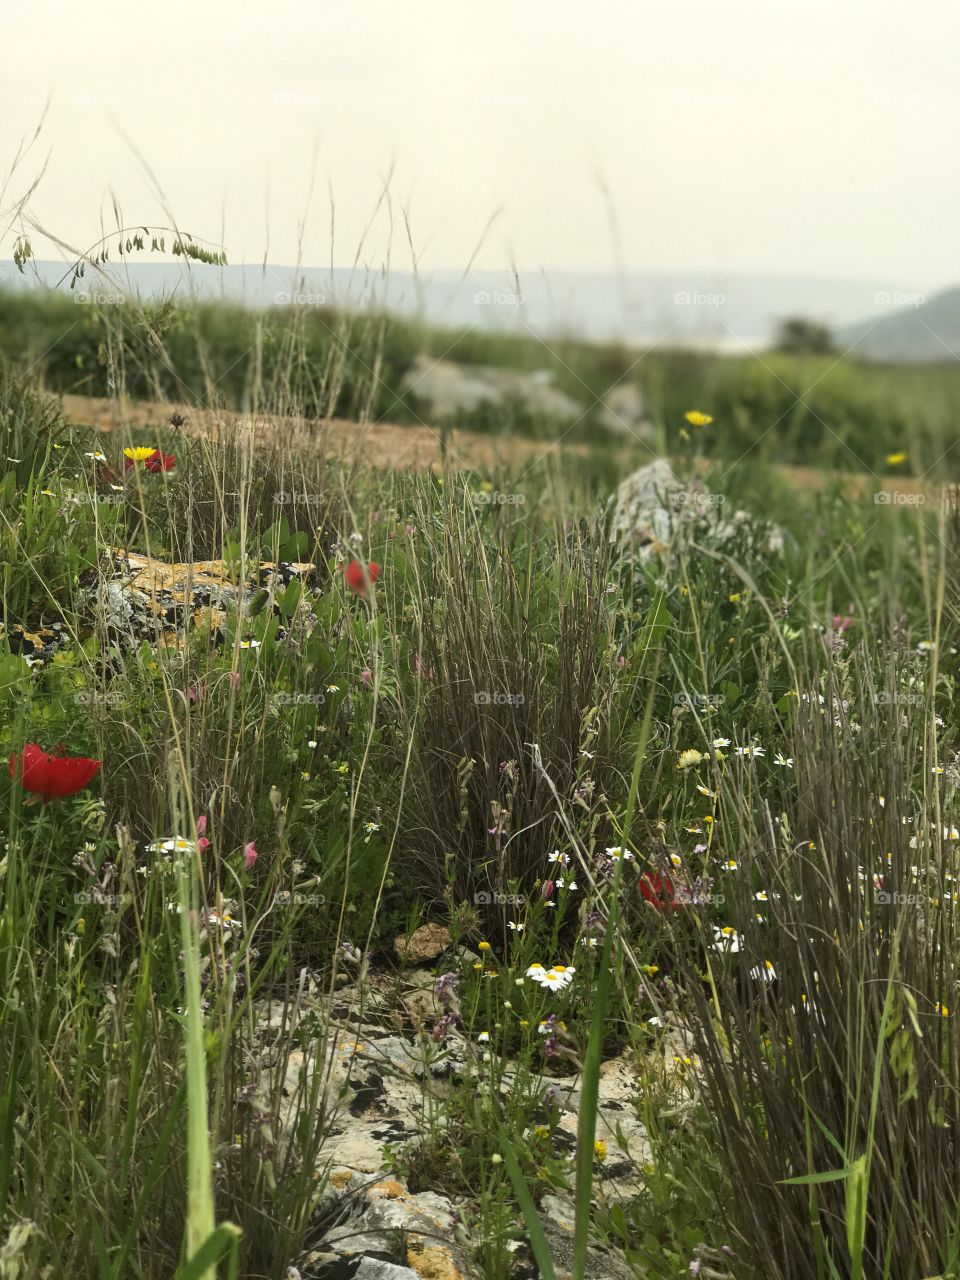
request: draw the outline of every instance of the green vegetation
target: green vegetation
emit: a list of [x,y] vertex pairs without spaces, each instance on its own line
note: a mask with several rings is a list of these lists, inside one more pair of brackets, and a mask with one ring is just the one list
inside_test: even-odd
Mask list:
[[[397,965],[392,939],[427,919],[447,925],[456,945],[436,974],[444,1010],[417,1039],[428,1066],[457,1035],[466,1064],[441,1106],[425,1105],[420,1139],[391,1153],[411,1187],[464,1196],[465,1233],[481,1275],[504,1280],[548,1193],[579,1193],[577,1269],[587,1237],[617,1244],[639,1277],[777,1277],[788,1280],[955,1275],[960,1265],[960,953],[956,934],[960,761],[956,712],[960,527],[938,501],[791,490],[771,459],[840,467],[853,449],[873,470],[928,469],[955,438],[955,371],[895,371],[780,356],[730,361],[663,355],[640,366],[659,429],[687,476],[702,474],[736,531],[642,559],[611,542],[602,467],[585,479],[555,455],[519,473],[407,472],[343,464],[305,444],[258,450],[240,436],[221,445],[169,431],[122,440],[71,427],[34,386],[318,414],[386,411],[373,366],[392,387],[425,335],[393,321],[172,308],[125,313],[19,298],[4,301],[0,346],[14,365],[0,381],[0,583],[7,638],[0,645],[0,758],[16,757],[0,780],[0,1276],[149,1277],[226,1274],[281,1278],[315,1236],[332,1115],[322,1065],[337,1034],[321,1002],[354,964],[360,985]],[[232,584],[255,583],[263,562],[305,562],[312,576],[236,598],[217,620],[182,608],[180,645],[106,631],[97,569],[117,546],[167,563],[221,560]],[[602,1058],[627,1060],[650,1150],[639,1160],[584,1112],[577,1152],[544,1086],[582,1075],[590,1099]],[[87,787],[37,804],[20,759],[28,743],[101,762]],[[457,354],[486,362],[548,363],[541,346],[469,336]],[[599,391],[630,363],[629,353],[570,346],[564,356]],[[63,626],[64,643],[42,664],[21,657],[16,627]],[[122,448],[140,445],[176,454],[176,468],[125,467]],[[629,1197],[608,1197],[604,1170],[629,1158]],[[380,566],[375,585],[352,586],[343,566],[355,559]],[[689,430],[683,414],[696,406],[714,422]],[[301,1012],[308,977],[318,1000],[305,1025]],[[769,519],[781,526],[782,550],[771,551]]]
[[811,353],[809,345],[755,356],[723,357],[656,349],[645,354],[625,346],[598,346],[567,339],[543,343],[534,337],[446,332],[386,316],[352,315],[321,308],[278,308],[268,314],[214,303],[196,305],[77,303],[76,295],[64,294],[5,294],[0,305],[0,352],[15,369],[30,369],[50,390],[101,396],[115,395],[258,412],[410,423],[430,420],[414,392],[401,391],[403,376],[420,353],[476,364],[552,372],[556,385],[585,406],[586,416],[569,432],[519,406],[499,413],[483,407],[457,418],[461,427],[588,441],[609,442],[609,431],[598,420],[597,405],[610,388],[624,381],[640,384],[662,452],[671,443],[676,424],[688,409],[708,404],[716,420],[709,451],[717,457],[763,462],[797,462],[844,470],[884,472],[886,455],[909,449],[913,466],[938,478],[949,476],[942,457],[956,439],[956,406],[960,397],[960,367],[878,367],[858,364],[855,349],[848,355]]

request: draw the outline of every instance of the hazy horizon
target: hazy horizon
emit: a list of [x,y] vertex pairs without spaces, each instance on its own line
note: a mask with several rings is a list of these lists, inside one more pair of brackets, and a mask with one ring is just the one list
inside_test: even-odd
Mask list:
[[[952,65],[960,14],[941,0],[926,7],[922,27],[901,0],[836,8],[816,0],[800,14],[739,0],[721,10],[696,0],[651,13],[621,2],[608,4],[606,21],[567,0],[489,5],[481,16],[459,0],[445,6],[317,3],[308,10],[282,2],[270,9],[211,0],[200,7],[173,0],[160,21],[109,0],[94,0],[83,15],[97,42],[85,53],[50,0],[42,0],[16,15],[15,54],[0,93],[4,121],[0,165],[5,170],[50,103],[40,138],[3,195],[0,252],[9,258],[14,239],[8,210],[46,160],[48,167],[29,203],[33,218],[65,240],[84,248],[113,226],[113,198],[129,224],[176,221],[195,235],[224,245],[231,261],[350,265],[358,251],[361,265],[430,271],[476,268],[526,272],[675,272],[883,279],[925,291],[954,282],[960,179],[945,163],[960,100]],[[39,258],[57,257],[50,244],[34,242]]]

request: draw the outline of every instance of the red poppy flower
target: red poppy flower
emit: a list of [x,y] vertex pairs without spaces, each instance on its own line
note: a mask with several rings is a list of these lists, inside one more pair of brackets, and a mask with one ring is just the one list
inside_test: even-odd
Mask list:
[[8,761],[8,776],[17,779],[25,790],[41,796],[44,803],[71,795],[85,788],[100,769],[101,762],[93,759],[45,753],[38,744],[27,744],[19,757],[14,753]]
[[358,594],[365,594],[369,587],[378,580],[380,572],[380,566],[375,562],[370,562],[365,565],[362,561],[354,560],[344,565],[343,571],[346,584],[351,590]]
[[152,456],[145,460],[144,466],[146,470],[154,473],[170,471],[175,468],[176,464],[175,454],[167,455],[158,450]]
[[[174,469],[176,465],[175,454],[167,455],[155,449],[151,454],[143,459],[143,465],[145,470],[155,473],[168,471]],[[137,460],[127,456],[124,460],[125,469],[131,469],[137,466]]]
[[645,900],[659,910],[663,912],[682,909],[684,905],[682,898],[678,897],[672,881],[668,876],[657,873],[644,872],[641,876],[639,882],[640,892]]

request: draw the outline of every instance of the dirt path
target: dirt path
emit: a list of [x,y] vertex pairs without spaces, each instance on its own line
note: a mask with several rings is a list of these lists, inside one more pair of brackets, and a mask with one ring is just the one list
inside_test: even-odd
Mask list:
[[[326,422],[296,418],[254,418],[237,412],[200,410],[185,404],[127,401],[67,394],[58,398],[68,421],[108,432],[127,426],[143,429],[165,425],[173,412],[187,420],[183,429],[187,434],[221,440],[240,425],[253,427],[256,441],[299,449],[321,447],[335,455],[387,467],[427,469],[441,466],[443,433],[434,427],[379,423],[363,424],[335,418]],[[497,437],[487,433],[457,429],[446,433],[446,453],[449,464],[488,471],[501,467],[514,470],[550,456],[569,459],[590,457],[590,449],[584,443],[540,441],[522,437]],[[851,494],[860,496],[873,490],[894,490],[910,494],[925,488],[911,475],[891,475],[880,477],[862,473],[837,473],[806,466],[782,465],[777,469],[791,486],[806,491],[822,489],[839,479]],[[624,475],[640,464],[638,449],[626,450],[611,443],[612,454],[622,456]]]
[[[337,419],[324,422],[295,418],[257,418],[231,411],[216,412],[170,403],[123,401],[66,394],[59,398],[68,421],[108,432],[128,426],[140,429],[163,426],[175,412],[187,420],[183,429],[189,435],[220,439],[240,425],[253,428],[257,442],[299,448],[319,446],[336,455],[389,467],[426,469],[441,465],[442,431],[426,426],[401,425],[382,422],[366,424]],[[498,466],[521,467],[558,452],[565,456],[589,457],[589,447],[580,443],[556,443],[520,437],[497,437],[490,434],[457,429],[446,434],[446,458],[455,465],[487,470]]]

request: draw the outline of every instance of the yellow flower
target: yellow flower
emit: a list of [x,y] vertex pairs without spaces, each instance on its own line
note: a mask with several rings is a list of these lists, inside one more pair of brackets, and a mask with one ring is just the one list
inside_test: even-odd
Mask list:
[[123,452],[126,457],[135,462],[139,462],[153,456],[158,451],[152,447],[137,446],[124,448]]
[[607,1156],[607,1143],[603,1140],[596,1140],[594,1143],[594,1151],[595,1157],[598,1162],[602,1162],[606,1160]]
[[659,972],[659,966],[650,964],[641,966],[642,971],[648,976],[652,976]]
[[714,421],[712,416],[699,411],[687,411],[684,416],[687,422],[694,427],[704,427],[709,425]]
[[477,948],[481,951],[487,951],[491,950],[491,944],[486,941],[480,941]]
[[904,451],[900,452],[895,452],[887,455],[885,461],[887,465],[894,466],[904,463],[908,458],[908,453]]
[[677,764],[678,770],[686,770],[692,767],[699,765],[705,758],[702,753],[695,749],[687,749],[680,753]]
[[735,604],[740,602],[742,598],[741,593],[737,592],[728,595],[728,601]]

